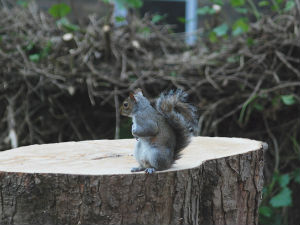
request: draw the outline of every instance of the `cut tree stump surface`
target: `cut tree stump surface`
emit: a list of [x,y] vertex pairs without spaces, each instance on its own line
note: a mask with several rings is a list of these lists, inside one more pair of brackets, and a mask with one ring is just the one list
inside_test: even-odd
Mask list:
[[[0,152],[0,171],[11,172],[38,173],[54,173],[86,175],[125,174],[129,174],[132,167],[136,167],[137,163],[133,155],[134,146],[137,141],[134,139],[123,139],[119,140],[103,140],[59,143],[52,144],[34,145],[19,148],[2,152]],[[193,168],[198,166],[203,162],[208,160],[226,157],[245,153],[257,150],[262,148],[262,142],[246,139],[239,138],[201,137],[194,137],[192,142],[182,153],[181,159],[177,160],[173,167],[162,172],[176,170],[180,170]]]
[[246,225],[258,224],[258,209],[261,198],[263,183],[263,143],[247,139],[211,137],[195,137],[192,142],[182,153],[182,157],[168,170],[163,171],[148,175],[143,172],[131,174],[130,169],[138,165],[133,156],[134,146],[137,140],[108,140],[73,142],[29,146],[0,152],[0,225],[75,225],[136,224],[153,225],[185,225],[189,224],[218,225]]

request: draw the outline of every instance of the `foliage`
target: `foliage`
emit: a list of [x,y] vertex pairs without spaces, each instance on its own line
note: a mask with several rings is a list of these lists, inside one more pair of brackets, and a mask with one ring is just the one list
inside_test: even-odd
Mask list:
[[228,25],[225,23],[224,23],[220,25],[219,26],[214,28],[213,31],[216,35],[217,36],[219,37],[224,36],[227,34],[228,29]]
[[139,8],[143,5],[143,1],[141,0],[102,0],[103,2],[108,3],[116,2],[117,3],[121,6],[127,8]]
[[68,5],[64,3],[58,3],[60,4],[56,4],[52,5],[48,11],[50,15],[52,15],[56,20],[57,18],[57,25],[62,28],[63,28],[67,31],[78,31],[79,29],[80,28],[76,25],[71,23],[70,22],[66,17],[71,11],[71,7]]
[[292,191],[289,185],[292,183],[300,184],[299,179],[299,175],[300,167],[292,172],[280,175],[276,172],[273,176],[271,183],[264,188],[264,197],[262,205],[259,210],[260,216],[260,220],[262,224],[282,224],[284,219],[284,214],[280,213],[281,212],[281,208],[286,207],[292,206],[293,202],[292,197]]
[[281,95],[281,98],[284,104],[287,105],[292,105],[296,103],[296,102],[293,95]]
[[167,15],[164,15],[154,14],[151,21],[153,21],[151,22],[155,24],[161,21],[166,18]]
[[18,0],[17,3],[19,5],[23,7],[27,7],[28,5],[28,1],[24,0]]
[[239,35],[243,33],[246,33],[249,29],[248,19],[246,18],[241,18],[237,20],[236,20],[234,24],[233,23],[232,31],[232,35],[235,36]]
[[71,11],[71,10],[70,6],[64,3],[58,3],[60,4],[55,4],[51,6],[51,7],[48,11],[53,17],[57,19],[62,18],[68,15]]
[[216,13],[216,10],[211,7],[207,6],[205,6],[203,7],[198,9],[197,12],[199,15],[211,15]]
[[[205,16],[209,16],[209,21],[206,25],[206,33],[209,39],[213,43],[217,42],[224,37],[225,39],[230,35],[237,36],[245,34],[249,31],[250,27],[250,22],[248,18],[257,18],[253,22],[257,21],[263,16],[260,12],[260,8],[268,8],[273,10],[277,13],[281,13],[281,8],[285,8],[283,11],[287,12],[293,9],[295,5],[294,0],[289,0],[285,1],[281,0],[265,1],[261,1],[257,4],[252,1],[254,0],[229,0],[230,5],[234,11],[238,13],[239,17],[233,23],[223,22],[227,20],[226,19],[221,11],[223,6],[225,5],[226,1],[222,0],[214,1],[216,0],[211,0],[211,4],[203,6],[197,10],[198,15]],[[220,31],[221,26],[221,32],[215,32]]]

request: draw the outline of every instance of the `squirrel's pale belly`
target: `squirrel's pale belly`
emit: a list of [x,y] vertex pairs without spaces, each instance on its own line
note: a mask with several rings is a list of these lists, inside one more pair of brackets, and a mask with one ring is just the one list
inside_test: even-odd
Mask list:
[[172,159],[173,155],[171,149],[165,149],[163,150],[156,147],[151,146],[148,142],[142,139],[139,139],[136,145],[134,155],[136,159],[142,167],[147,168],[154,168],[158,170],[161,169],[169,168],[170,167],[172,163]]
[[140,139],[139,139],[136,145],[134,155],[137,160],[142,166],[146,168],[151,166],[150,164],[151,158],[152,153],[150,152],[154,150],[149,146],[149,144],[144,141]]

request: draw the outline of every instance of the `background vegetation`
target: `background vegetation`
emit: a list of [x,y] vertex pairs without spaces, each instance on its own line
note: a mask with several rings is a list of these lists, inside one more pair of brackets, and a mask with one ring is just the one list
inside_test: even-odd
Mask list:
[[[154,97],[163,90],[177,87],[185,89],[199,108],[201,114],[199,120],[200,135],[217,136],[233,136],[244,137],[266,141],[270,145],[266,154],[265,174],[266,180],[260,212],[260,224],[298,224],[300,219],[299,211],[300,201],[297,197],[300,181],[300,18],[300,1],[286,0],[277,0],[254,2],[250,0],[231,0],[226,2],[236,13],[236,18],[230,21],[221,13],[224,6],[223,0],[215,0],[198,8],[198,14],[205,17],[204,28],[198,34],[198,41],[195,46],[185,46],[181,35],[174,34],[171,26],[163,25],[164,15],[146,15],[143,19],[136,18],[134,11],[143,3],[138,0],[121,1],[132,9],[126,18],[114,18],[111,10],[105,17],[89,16],[89,22],[84,27],[74,23],[67,18],[72,12],[70,6],[63,3],[53,5],[48,12],[41,12],[34,3],[26,1],[2,1],[0,11],[0,130],[0,150],[29,144],[91,139],[129,137],[130,121],[119,116],[119,104],[129,91],[141,86],[149,98]],[[121,26],[115,26],[113,21],[126,22]]]

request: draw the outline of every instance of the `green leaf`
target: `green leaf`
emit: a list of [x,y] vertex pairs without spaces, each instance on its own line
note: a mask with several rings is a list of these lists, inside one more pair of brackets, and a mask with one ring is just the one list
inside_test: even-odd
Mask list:
[[292,95],[281,95],[281,100],[282,100],[284,104],[290,106],[288,105],[293,105],[295,102],[294,96]]
[[125,6],[127,8],[139,8],[143,5],[143,1],[141,0],[125,0],[127,1],[121,0],[116,0],[119,4]]
[[226,35],[228,30],[228,25],[225,23],[223,23],[223,24],[213,29],[214,33],[215,32],[218,37],[220,37]]
[[292,192],[288,187],[284,187],[281,191],[281,192],[276,195],[275,196],[271,198],[270,203],[273,207],[277,208],[280,207],[291,206],[292,204]]
[[241,27],[236,27],[235,29],[234,27],[232,34],[233,36],[237,36],[245,32],[243,30]]
[[28,6],[28,1],[24,0],[18,0],[17,3],[19,5],[25,8]]
[[204,7],[197,9],[197,14],[202,15],[207,15],[207,14],[211,15],[216,13],[216,11],[212,8],[208,6],[204,6]]
[[210,2],[214,3],[212,4],[224,5],[224,1],[222,0],[210,0]]
[[143,5],[143,1],[141,0],[127,0],[132,3],[129,4],[133,5],[131,6],[135,8],[139,8]]
[[176,72],[172,71],[170,74],[170,76],[175,77],[177,76]]
[[235,36],[239,35],[248,31],[249,30],[249,26],[247,18],[241,18],[237,20],[236,20],[234,24],[233,25],[232,29],[233,29],[232,35]]
[[152,17],[152,21],[151,19],[152,23],[154,23],[154,24],[159,22],[163,20],[166,16],[167,15],[162,15],[156,14]]
[[215,32],[211,31],[209,34],[209,39],[211,43],[216,43],[218,40],[217,36]]
[[259,213],[264,216],[267,217],[271,217],[273,212],[271,208],[266,206],[261,206],[259,209]]
[[261,1],[257,4],[261,7],[268,6],[269,5],[269,1]]
[[126,20],[125,17],[117,16],[115,18],[116,23],[117,22],[122,22]]
[[183,17],[178,17],[177,20],[181,23],[186,23],[186,19]]
[[286,2],[284,10],[285,12],[289,11],[294,8],[295,4],[296,3],[292,0],[290,0]]
[[290,180],[290,176],[289,174],[285,174],[280,176],[279,177],[278,181],[281,187],[283,188],[287,186],[289,184]]
[[70,21],[66,18],[64,17],[60,19],[56,22],[59,27],[63,27],[69,31],[78,31],[80,29],[79,26],[76,25],[69,22]]
[[40,59],[40,54],[33,54],[29,55],[29,57],[30,61],[34,62],[38,62]]
[[245,0],[230,0],[230,4],[234,7],[239,7],[245,5]]
[[256,102],[256,104],[255,102],[253,106],[257,111],[261,111],[260,112],[264,110],[264,106]]
[[210,9],[210,7],[206,6],[202,7],[197,9],[197,14],[201,15],[205,15],[209,13],[208,12]]
[[276,0],[275,1],[273,0],[272,3],[273,3],[271,8],[273,11],[277,11],[277,12],[281,11],[280,4],[277,3],[281,3]]
[[62,3],[58,3],[60,4],[55,4],[51,6],[51,7],[48,11],[53,17],[57,19],[60,18],[67,16],[70,12],[71,10],[70,6],[66,5],[68,4]]
[[140,33],[144,34],[145,35],[149,35],[151,33],[151,29],[150,28],[145,26],[145,27],[140,28],[138,31]]
[[248,12],[247,8],[236,7],[235,10],[240,13],[243,14],[247,14]]
[[74,24],[68,23],[70,24],[64,24],[64,26],[67,30],[72,31],[78,31],[79,30],[79,26],[78,26]]
[[254,39],[249,37],[248,39],[247,37],[247,45],[250,46],[254,45],[255,41]]

